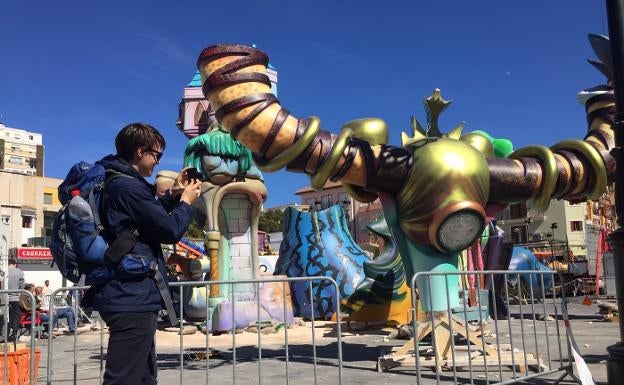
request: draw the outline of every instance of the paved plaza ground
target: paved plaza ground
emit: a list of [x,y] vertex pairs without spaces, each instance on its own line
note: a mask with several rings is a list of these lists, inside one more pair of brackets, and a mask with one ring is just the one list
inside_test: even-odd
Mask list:
[[[305,326],[299,326],[288,330],[288,369],[284,345],[284,328],[273,334],[261,335],[262,359],[260,370],[258,363],[258,334],[246,332],[235,334],[236,352],[232,351],[232,335],[208,336],[199,332],[181,337],[177,333],[158,331],[157,346],[160,384],[220,384],[232,384],[234,374],[237,384],[258,384],[259,375],[263,384],[286,384],[286,371],[291,384],[338,384],[336,326],[331,322],[316,322],[315,333],[317,348],[317,382],[314,381],[313,349],[311,343],[312,329],[308,321]],[[343,368],[342,375],[344,384],[416,384],[415,370],[411,368],[397,368],[381,373],[377,370],[377,358],[393,346],[402,345],[406,341],[389,339],[390,328],[369,328],[358,331],[350,330],[343,322],[342,327]],[[87,328],[75,339],[71,336],[60,336],[54,339],[52,361],[53,383],[72,383],[75,369],[78,377],[77,384],[98,384],[100,361],[100,333]],[[597,306],[582,306],[580,298],[573,298],[568,306],[574,335],[584,357],[598,385],[606,383],[606,347],[618,340],[618,323],[603,322],[597,314]],[[518,306],[516,306],[511,308],[512,316],[511,321],[488,322],[486,328],[490,330],[489,341],[497,328],[500,339],[514,338],[516,347],[527,346],[526,350],[535,353],[535,341],[540,355],[546,361],[547,346],[543,326],[548,323],[550,339],[549,350],[553,368],[558,362],[555,321],[536,321],[534,334],[532,317],[525,316],[521,321]],[[500,381],[498,369],[486,373],[482,371],[475,373],[475,384],[486,384],[486,377],[493,383]],[[421,368],[422,384],[436,383],[435,372],[428,368]],[[202,356],[207,341],[213,351],[208,370]],[[43,359],[39,366],[38,383],[46,384],[46,363]],[[440,382],[444,384],[454,384],[453,371],[441,372]],[[529,383],[552,384],[560,374],[533,380]],[[47,340],[37,340],[44,359],[47,355]],[[184,369],[180,368],[180,342],[186,355]],[[457,372],[458,383],[471,383],[461,381],[468,373]],[[565,341],[563,323],[559,321],[561,341]],[[503,378],[509,378],[513,372],[506,366]],[[525,342],[522,346],[521,328],[525,330]],[[74,352],[78,363],[74,369]],[[107,335],[104,331],[104,353]]]

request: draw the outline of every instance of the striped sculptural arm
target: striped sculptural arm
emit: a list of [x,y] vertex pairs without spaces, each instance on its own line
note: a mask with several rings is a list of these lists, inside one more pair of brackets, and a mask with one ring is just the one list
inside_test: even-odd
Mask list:
[[[485,220],[485,205],[493,203],[504,204],[534,199],[536,209],[545,210],[551,198],[578,199],[585,196],[594,199],[601,195],[614,172],[614,161],[609,152],[613,145],[613,136],[609,114],[612,104],[606,96],[598,97],[587,104],[590,131],[585,141],[575,140],[564,141],[550,148],[539,146],[525,147],[511,154],[511,158],[496,158],[478,145],[459,131],[433,138],[427,136],[404,147],[386,146],[387,132],[384,122],[378,119],[365,119],[347,123],[338,136],[322,130],[318,118],[298,119],[281,106],[270,90],[270,81],[266,74],[267,56],[257,49],[236,45],[219,45],[205,48],[200,55],[197,64],[203,80],[203,91],[216,113],[216,117],[231,134],[253,152],[257,164],[262,170],[273,171],[285,167],[292,171],[309,173],[313,188],[320,189],[328,179],[342,181],[352,196],[361,201],[372,201],[381,192],[393,194],[396,198],[401,228],[411,241],[431,245],[443,252],[454,252],[470,244],[480,233]],[[451,219],[458,225],[473,217],[473,229],[449,248],[441,243],[441,230],[446,224],[449,232],[455,231]]]
[[615,175],[615,160],[610,151],[615,147],[613,127],[613,114],[615,110],[615,100],[612,92],[604,92],[589,98],[586,102],[588,133],[584,140],[565,140],[549,148],[542,146],[532,146],[519,149],[510,156],[514,159],[488,159],[491,178],[490,202],[511,203],[534,198],[537,210],[546,210],[548,203],[552,198],[580,201],[588,199],[597,200],[606,190],[607,185],[613,182]]
[[257,165],[264,171],[274,171],[286,167],[293,172],[304,172],[311,175],[311,185],[317,189],[322,188],[328,179],[339,180],[346,184],[347,189],[361,201],[372,201],[378,196],[357,187],[364,186],[370,191],[377,191],[383,186],[383,191],[398,192],[407,179],[412,159],[410,150],[386,145],[388,129],[381,119],[362,119],[348,123],[338,136],[320,129],[319,118],[298,119],[282,107],[270,88],[271,84],[266,74],[268,56],[255,48],[237,45],[218,45],[205,48],[200,55],[197,64],[203,80],[203,92],[215,110],[217,119],[229,130],[232,136],[252,151]]
[[541,146],[533,146],[518,150],[512,157],[516,159],[511,163],[507,160],[489,159],[492,187],[490,194],[490,201],[508,203],[534,198],[537,208],[545,211],[551,198],[579,201],[586,199],[596,199],[605,191],[608,184],[612,183],[615,177],[615,158],[610,154],[615,145],[613,126],[614,122],[615,103],[612,86],[613,71],[609,40],[604,36],[589,34],[589,41],[597,58],[588,60],[607,78],[607,84],[582,91],[578,96],[579,100],[584,102],[587,115],[588,133],[584,140],[565,140],[549,148]]

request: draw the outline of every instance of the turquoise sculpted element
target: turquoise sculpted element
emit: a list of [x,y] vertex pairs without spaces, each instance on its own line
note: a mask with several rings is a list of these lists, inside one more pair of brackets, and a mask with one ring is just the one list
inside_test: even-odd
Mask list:
[[253,157],[251,152],[239,142],[231,138],[229,134],[223,131],[222,131],[219,126],[211,128],[213,129],[188,141],[184,155],[184,167],[192,167],[201,174],[204,180],[220,183],[219,177],[230,179],[228,182],[234,178],[241,177],[256,179],[262,179],[261,173],[253,163]]

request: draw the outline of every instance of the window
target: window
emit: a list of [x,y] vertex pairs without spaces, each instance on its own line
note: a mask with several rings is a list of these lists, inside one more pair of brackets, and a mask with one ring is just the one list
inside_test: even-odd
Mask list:
[[45,204],[52,204],[53,198],[53,197],[52,193],[44,193],[44,197],[43,202]]
[[330,195],[323,195],[321,198],[321,208],[324,209],[328,208],[331,204],[330,201]]
[[52,228],[55,214],[51,213],[44,213],[44,227],[42,236],[49,237],[52,235]]
[[571,221],[570,223],[570,227],[572,232],[576,232],[583,231],[582,221]]
[[18,164],[23,164],[23,158],[15,156],[10,156],[9,161],[9,163]]
[[526,202],[520,202],[522,203],[518,203],[509,205],[509,210],[510,218],[508,219],[522,219],[527,217],[527,209]]
[[33,217],[31,216],[22,216],[22,228],[32,228],[33,224]]
[[198,103],[198,104],[195,111],[194,119],[194,123],[197,127],[198,126],[203,123],[204,124],[206,123],[207,119],[206,108],[201,104],[203,103]]
[[515,243],[524,243],[528,241],[527,227],[525,226],[512,226],[511,229],[512,241]]

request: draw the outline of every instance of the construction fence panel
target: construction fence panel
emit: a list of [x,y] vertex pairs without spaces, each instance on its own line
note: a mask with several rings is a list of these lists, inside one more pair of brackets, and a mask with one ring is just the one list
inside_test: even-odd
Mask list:
[[[316,331],[315,309],[317,305],[313,290],[313,283],[320,282],[333,287],[336,295],[333,307],[335,311],[335,320],[340,320],[342,316],[340,310],[341,299],[338,284],[330,277],[274,277],[268,278],[230,281],[195,281],[170,283],[171,292],[178,294],[180,304],[178,329],[179,339],[175,362],[170,351],[156,343],[157,356],[168,358],[166,368],[179,370],[178,383],[181,385],[190,383],[221,384],[253,383],[258,385],[278,382],[285,383],[302,383],[301,378],[302,369],[298,368],[296,376],[289,372],[292,365],[291,359],[287,310],[292,306],[287,302],[288,285],[294,282],[307,282],[309,298],[311,331],[309,341],[296,340],[299,349],[303,344],[311,356],[311,370],[305,376],[307,382],[318,384],[320,376],[327,377],[331,374],[324,369],[322,373],[318,366],[336,366],[336,376],[331,375],[329,383],[343,384],[341,322],[335,321],[335,336],[336,340],[335,359],[319,362],[317,354],[318,349]],[[257,338],[250,347],[249,341],[237,342],[236,316],[237,317],[234,290],[230,290],[229,303],[233,328],[228,332],[232,342],[228,349],[220,345],[218,353],[223,357],[217,357],[217,351],[211,344],[211,332],[208,325],[212,323],[212,313],[207,305],[205,317],[199,323],[205,327],[205,338],[199,347],[195,338],[193,346],[186,341],[189,336],[185,335],[184,306],[188,290],[194,288],[205,288],[206,294],[213,286],[233,286],[242,284],[251,285],[255,289]],[[100,335],[99,358],[92,354],[84,360],[79,360],[79,333],[73,334],[73,360],[70,368],[65,361],[59,369],[54,367],[54,339],[50,338],[48,342],[46,373],[46,383],[50,385],[55,382],[91,383],[101,384],[105,366],[104,327],[100,318]],[[260,329],[261,320],[260,286],[269,283],[280,284],[284,320],[283,329],[283,342],[278,349],[274,345],[264,348],[271,354],[263,355],[263,334]],[[60,293],[71,292],[73,297],[74,314],[78,314],[77,306],[79,294],[89,286],[60,288],[52,293],[52,298],[56,298]],[[250,377],[248,367],[249,363],[257,365],[254,376]],[[228,379],[224,374],[224,369],[227,365],[232,368]],[[54,315],[54,303],[50,302],[50,316]],[[244,357],[239,356],[239,350],[244,350]],[[159,378],[165,373],[161,367]],[[197,378],[203,370],[203,379]]]
[[432,272],[416,273],[411,282],[413,305],[412,325],[414,336],[407,344],[391,353],[380,358],[379,365],[380,370],[388,370],[394,367],[411,368],[416,372],[416,384],[451,384],[477,383],[502,385],[516,383],[533,378],[560,375],[555,384],[567,376],[578,382],[573,372],[570,341],[571,333],[567,317],[565,293],[555,285],[556,271],[465,271],[461,272]]
[[[104,346],[104,324],[100,317],[97,324],[91,324],[93,329],[99,330],[99,341],[88,346],[82,341],[78,329],[78,323],[84,313],[79,305],[83,294],[91,286],[74,286],[55,289],[50,296],[49,309],[49,336],[47,342],[45,382],[50,385],[54,382],[80,384],[85,382],[102,384],[105,357]],[[71,307],[74,316],[73,325],[66,325],[77,332],[70,334],[72,339],[71,346],[71,366],[65,360],[61,366],[58,362],[56,369],[54,359],[55,356],[54,327],[59,321],[57,317],[57,310],[64,307]],[[79,358],[79,352],[84,354]],[[93,351],[97,352],[93,358]]]
[[[2,367],[2,384],[7,384],[13,381],[17,383],[18,378],[22,384],[25,370],[24,365],[28,366],[27,371],[29,384],[36,384],[36,366],[37,351],[35,347],[34,329],[37,317],[35,296],[30,291],[19,289],[17,290],[0,290],[0,298],[3,298],[2,311],[2,327],[3,355],[1,363]],[[28,317],[31,321],[31,329],[29,343],[29,348],[23,349],[18,349],[18,342],[19,330],[13,332],[12,340],[9,341],[9,330],[10,303],[8,300],[8,294],[16,294],[23,298],[25,295],[25,301],[29,303],[30,313]],[[18,325],[18,329],[21,328],[21,321]],[[23,360],[25,356],[28,360]]]
[[[185,288],[196,287],[205,287],[207,292],[212,285],[229,286],[232,324],[231,337],[231,347],[228,353],[232,358],[211,360],[212,352],[210,334],[206,329],[202,355],[205,359],[205,384],[234,384],[241,383],[273,384],[276,380],[284,384],[308,382],[318,383],[320,374],[317,353],[318,349],[316,331],[315,308],[317,304],[313,294],[313,282],[322,282],[333,287],[336,294],[334,306],[336,321],[341,319],[340,305],[341,301],[338,284],[330,277],[276,277],[270,278],[229,281],[179,282],[169,284],[178,292],[180,303],[184,303]],[[307,282],[311,319],[310,341],[296,341],[297,346],[311,344],[309,351],[312,358],[312,373],[307,373],[305,381],[301,377],[301,370],[294,378],[290,372],[291,364],[291,344],[289,340],[289,330],[287,310],[291,305],[287,301],[287,285],[296,282]],[[237,341],[236,319],[237,313],[233,285],[252,284],[256,293],[256,311],[257,341],[254,341],[255,347],[255,354],[249,351],[247,345],[244,358],[246,364],[252,363],[257,365],[257,378],[253,379],[246,375],[241,375],[237,369],[239,365],[239,358],[238,351],[240,347]],[[281,292],[284,326],[283,324],[284,337],[281,349],[276,350],[273,345],[270,349],[270,357],[263,356],[263,334],[260,329],[261,319],[260,285],[268,283],[281,283]],[[331,383],[342,384],[342,343],[340,322],[335,322],[336,348],[336,377],[331,379]],[[187,383],[186,369],[189,356],[193,350],[185,349],[184,333],[180,333],[179,344],[179,385]],[[231,380],[225,378],[222,370],[218,378],[211,374],[211,368],[228,364],[228,359],[231,366]],[[212,324],[211,314],[206,306],[206,314],[203,324],[208,325]],[[282,376],[275,375],[280,371],[275,364],[282,360]],[[181,308],[179,328],[183,329],[183,308]],[[267,365],[269,360],[273,361],[269,369]],[[270,374],[270,378],[265,380],[265,374]],[[324,376],[328,373],[323,371]]]

